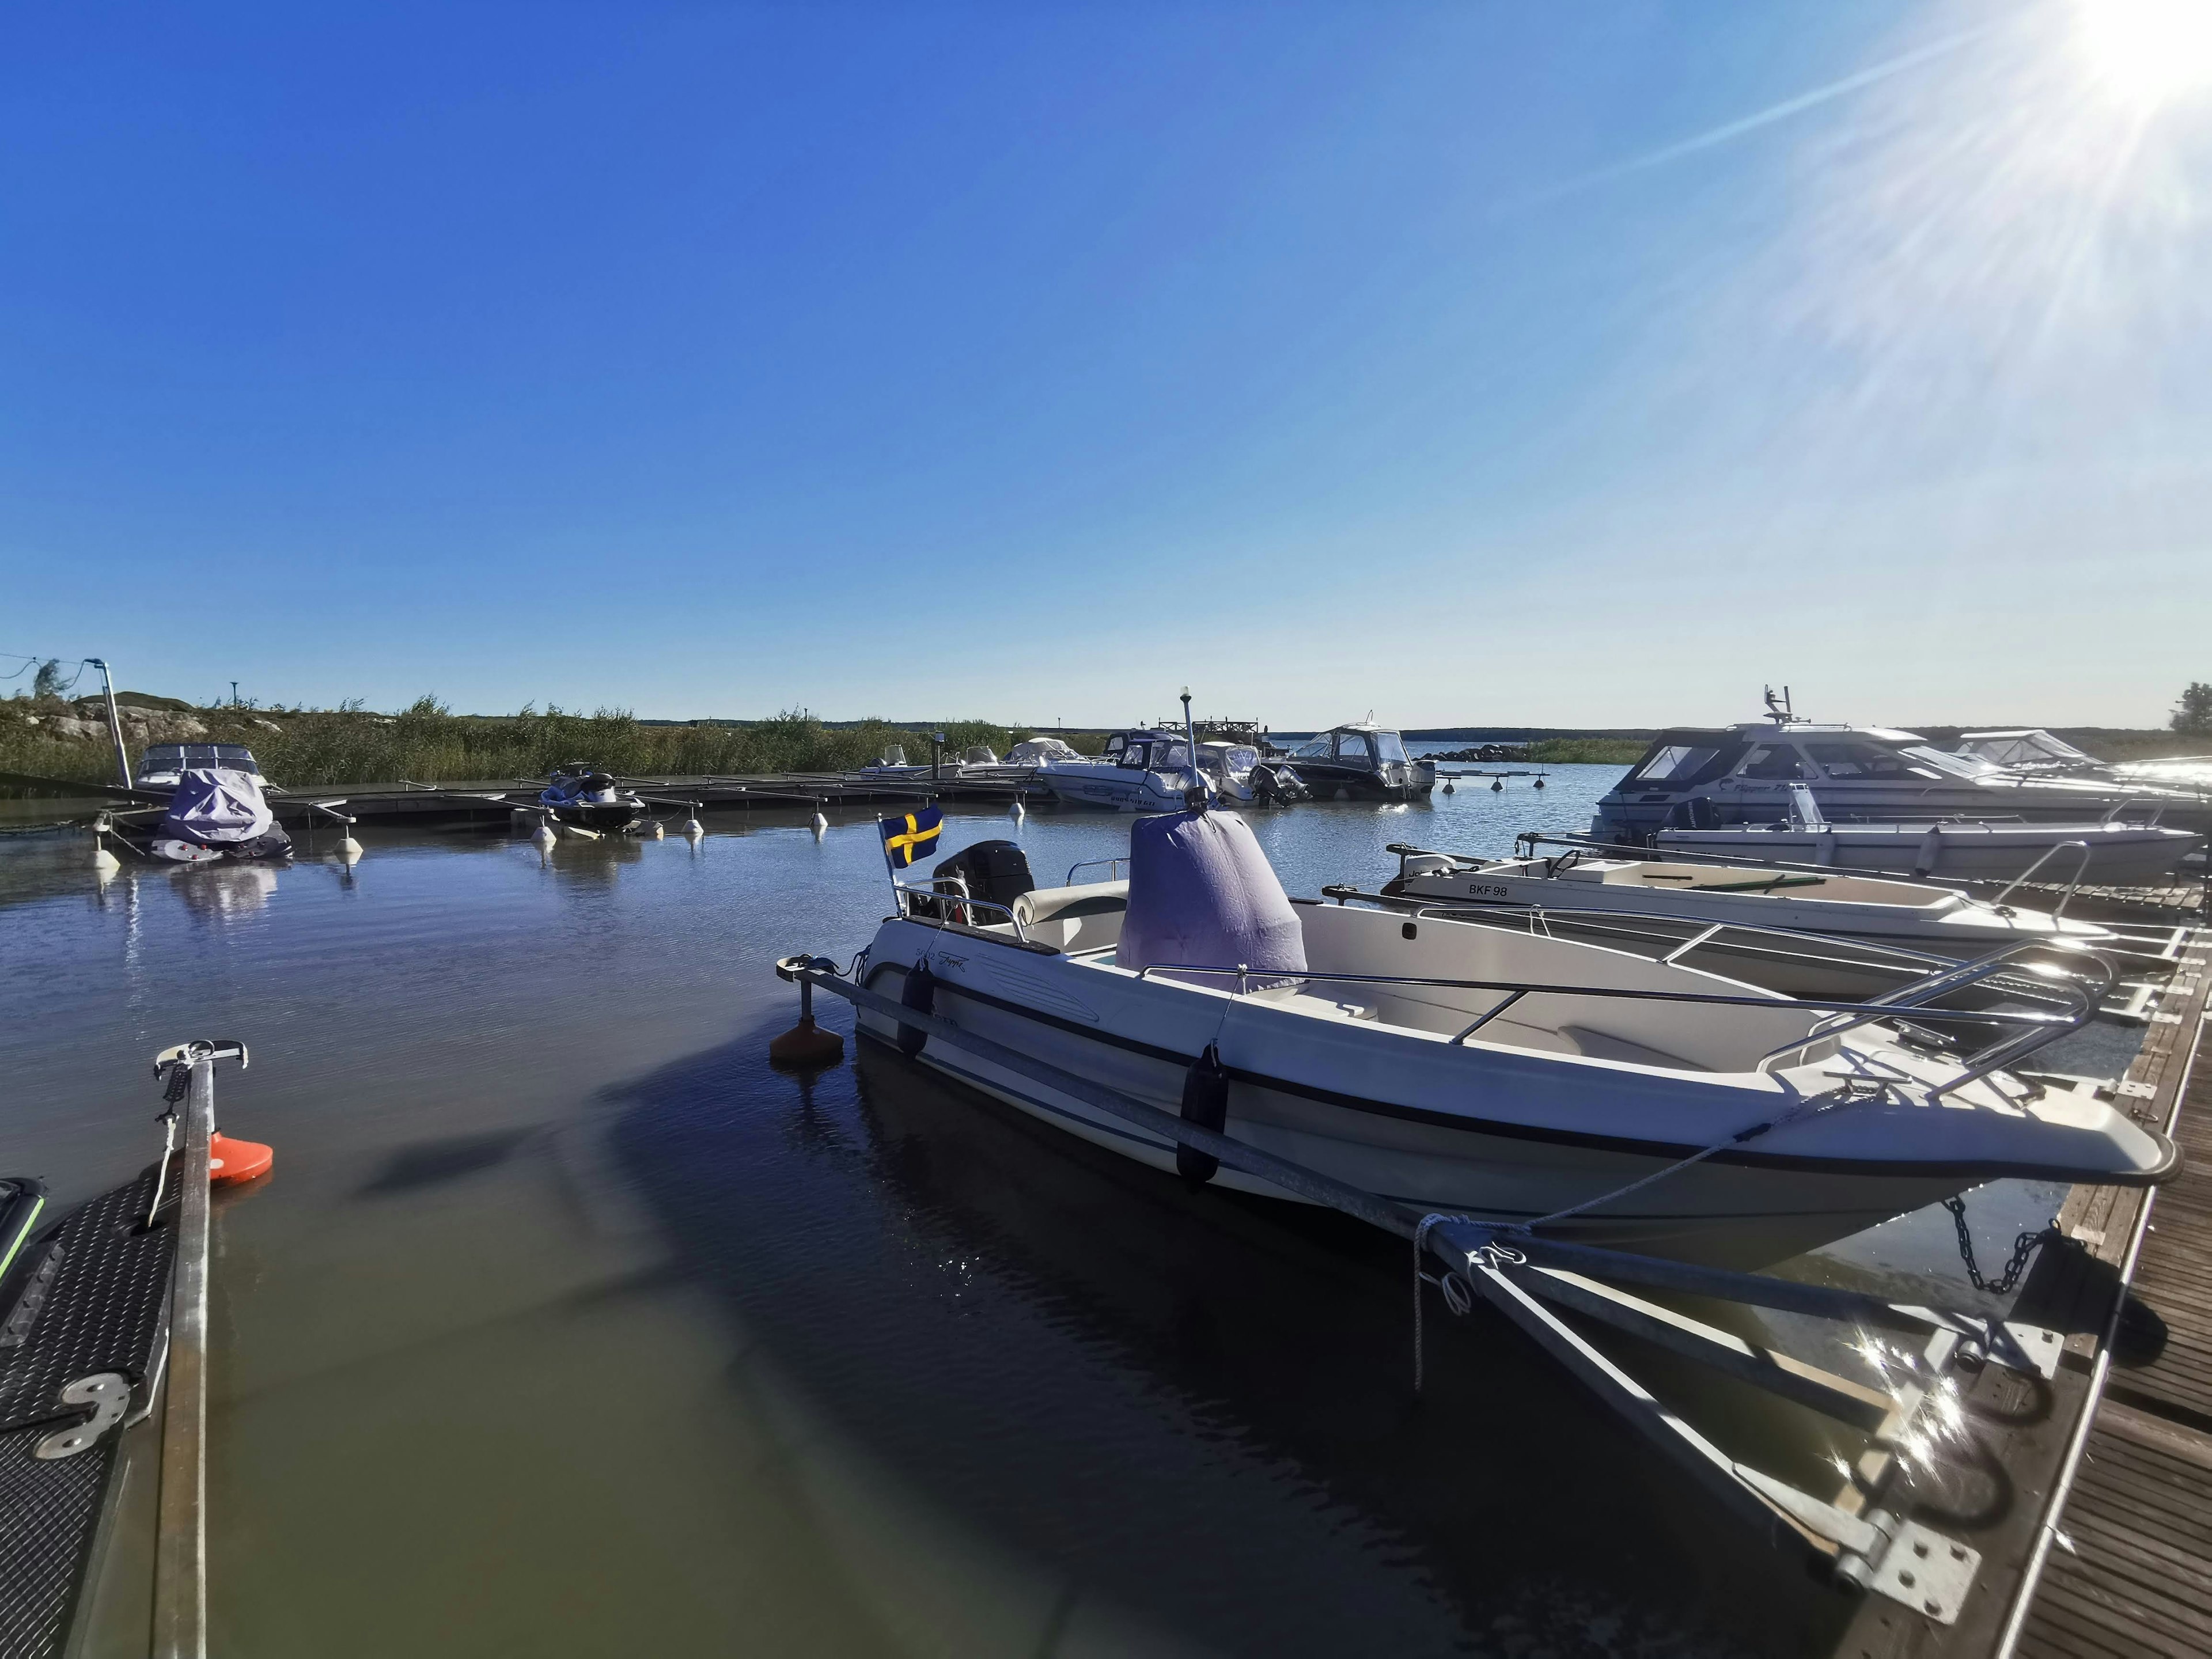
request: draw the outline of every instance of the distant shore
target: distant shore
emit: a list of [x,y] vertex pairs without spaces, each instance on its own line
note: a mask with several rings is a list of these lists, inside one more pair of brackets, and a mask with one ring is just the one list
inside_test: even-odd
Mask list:
[[[622,774],[704,775],[759,772],[834,772],[872,764],[896,747],[911,762],[927,762],[934,732],[949,759],[975,745],[1001,755],[1029,735],[1060,737],[1081,751],[1097,753],[1107,731],[1015,726],[972,720],[933,726],[881,720],[832,723],[797,710],[757,720],[647,721],[615,709],[586,714],[552,708],[501,715],[457,714],[428,696],[392,714],[350,707],[336,710],[192,705],[179,700],[126,692],[118,698],[133,761],[152,743],[187,741],[242,743],[252,750],[265,775],[289,787],[540,777],[556,766],[581,760]],[[82,781],[112,782],[116,769],[105,708],[99,700],[0,699],[0,771]],[[1408,742],[1459,745],[1512,744],[1526,763],[1629,764],[1638,757],[1657,729],[1471,726],[1405,729]],[[2139,760],[2212,751],[2212,738],[2159,729],[2051,728],[2101,760]],[[1969,727],[1938,725],[1911,727],[1941,745]],[[1310,734],[1282,731],[1271,735],[1286,746]]]

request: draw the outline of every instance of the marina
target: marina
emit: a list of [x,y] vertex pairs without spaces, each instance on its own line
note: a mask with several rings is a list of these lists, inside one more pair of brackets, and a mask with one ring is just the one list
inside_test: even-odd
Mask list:
[[9,353],[0,404],[0,1659],[2212,1659],[2212,0],[1496,5],[300,7],[24,9],[0,60]]
[[[996,1619],[1012,1610],[1000,1598],[1029,1570],[1017,1565],[1025,1550],[992,1522],[1012,1503],[1018,1509],[1030,1501],[1021,1497],[1027,1477],[993,1460],[957,1474],[909,1473],[863,1501],[865,1512],[888,1500],[892,1506],[872,1519],[845,1512],[850,1497],[821,1506],[833,1491],[846,1491],[863,1466],[897,1447],[893,1463],[905,1465],[918,1448],[904,1429],[889,1437],[876,1403],[867,1399],[872,1372],[846,1370],[849,1356],[826,1373],[817,1370],[837,1347],[850,1346],[846,1329],[829,1347],[847,1300],[803,1257],[789,1255],[773,1231],[783,1214],[800,1238],[841,1214],[867,1215],[878,1200],[868,1194],[878,1175],[860,1174],[902,1146],[910,1158],[927,1145],[960,1146],[989,1168],[1012,1158],[1025,1186],[1057,1193],[1046,1212],[1022,1221],[1001,1214],[957,1249],[967,1268],[925,1268],[896,1249],[868,1276],[905,1283],[917,1270],[933,1283],[952,1270],[951,1285],[975,1285],[942,1305],[957,1322],[972,1295],[988,1286],[994,1323],[1013,1315],[1034,1292],[1016,1286],[1035,1282],[1052,1297],[1074,1297],[1085,1320],[1104,1316],[1117,1344],[1149,1328],[1144,1287],[1158,1247],[1133,1235],[1101,1242],[1128,1264],[1099,1279],[1096,1267],[1066,1280],[1049,1217],[1064,1205],[1087,1212],[1097,1201],[1081,1195],[1104,1182],[1106,1190],[1128,1190],[1128,1180],[1061,1150],[1065,1139],[1048,1128],[1025,1136],[965,1094],[964,1085],[927,1082],[895,1045],[858,1035],[826,993],[814,1005],[824,1033],[842,1033],[839,1063],[781,1074],[768,1065],[769,1038],[790,1023],[789,987],[779,987],[770,970],[801,928],[799,910],[771,911],[742,925],[746,944],[740,959],[724,963],[708,939],[720,939],[726,915],[750,915],[763,895],[788,890],[809,918],[802,935],[862,939],[883,904],[877,811],[861,803],[829,803],[836,816],[824,833],[810,822],[813,800],[712,813],[703,838],[659,842],[610,834],[597,840],[563,839],[550,851],[478,836],[389,829],[373,840],[368,856],[354,864],[325,854],[295,860],[292,868],[180,869],[165,880],[128,867],[107,882],[91,882],[78,857],[82,841],[53,837],[14,848],[0,868],[0,903],[15,924],[9,937],[43,953],[110,938],[82,967],[65,969],[55,983],[90,988],[85,973],[148,972],[157,961],[167,980],[182,959],[225,964],[214,978],[205,978],[205,990],[162,998],[175,1018],[198,1019],[204,1028],[249,1030],[263,975],[287,976],[285,1030],[342,987],[383,982],[377,963],[409,961],[420,947],[415,941],[424,927],[447,935],[458,925],[474,940],[471,957],[485,990],[459,996],[428,981],[421,991],[447,1005],[435,1018],[416,1007],[405,975],[367,1002],[348,997],[350,1012],[342,1026],[323,1022],[326,1037],[315,1052],[285,1055],[262,1037],[252,1071],[226,1080],[224,1097],[270,1138],[273,1108],[289,1121],[317,1097],[329,1097],[283,1133],[283,1178],[255,1183],[241,1200],[217,1204],[224,1259],[261,1262],[243,1281],[216,1273],[211,1282],[210,1331],[229,1335],[218,1341],[213,1364],[210,1443],[215,1472],[210,1509],[210,1617],[217,1644],[266,1642],[274,1631],[255,1634],[271,1606],[300,1609],[321,1631],[327,1621],[362,1621],[359,1651],[406,1642],[426,1651],[470,1651],[468,1641],[441,1650],[431,1627],[407,1622],[430,1607],[450,1610],[452,1600],[434,1587],[438,1562],[460,1535],[434,1526],[419,1545],[353,1536],[348,1549],[365,1549],[408,1593],[358,1605],[333,1580],[316,1610],[267,1590],[271,1574],[294,1573],[307,1565],[270,1532],[274,1518],[302,1502],[312,1503],[308,1484],[343,1479],[356,1490],[389,1490],[395,1498],[403,1488],[380,1479],[362,1489],[364,1455],[392,1458],[392,1479],[418,1465],[387,1437],[425,1419],[384,1409],[354,1415],[326,1453],[309,1455],[295,1432],[282,1430],[291,1401],[316,1400],[311,1416],[320,1423],[349,1396],[348,1374],[398,1389],[398,1398],[436,1398],[436,1376],[453,1343],[469,1344],[474,1321],[503,1306],[519,1334],[550,1318],[567,1296],[677,1267],[672,1291],[619,1297],[580,1328],[631,1329],[638,1366],[697,1365],[722,1348],[726,1318],[738,1312],[757,1345],[763,1333],[781,1332],[760,1356],[780,1355],[772,1370],[750,1375],[741,1396],[732,1396],[711,1409],[758,1419],[751,1432],[781,1436],[796,1422],[789,1413],[830,1412],[853,1429],[830,1432],[823,1427],[779,1456],[797,1458],[809,1551],[827,1548],[817,1565],[797,1571],[793,1589],[763,1605],[755,1597],[734,1604],[691,1592],[667,1601],[648,1623],[673,1640],[710,1639],[716,1620],[760,1617],[764,1605],[785,1608],[775,1617],[812,1621],[824,1650],[871,1651],[885,1638],[878,1634],[839,1636],[823,1620],[829,1602],[809,1607],[811,1574],[840,1559],[868,1572],[890,1565],[881,1547],[963,1576],[995,1559],[988,1580],[1005,1588],[980,1595]],[[1595,1628],[1626,1618],[1715,1650],[1771,1651],[1776,1620],[1796,1631],[1787,1650],[1804,1653],[1978,1654],[1995,1651],[1995,1632],[2021,1600],[2031,1571],[2066,1585],[2082,1559],[2061,1552],[2057,1566],[2030,1560],[2039,1528],[2048,1519],[2058,1533],[2076,1535],[2048,1510],[2047,1496],[2063,1483],[2065,1449],[2089,1406],[2100,1352],[2094,1286],[2077,1292],[2080,1307],[2051,1313],[2051,1267],[2038,1266],[2021,1289],[2016,1324],[2063,1333],[2070,1356],[2047,1379],[2032,1370],[2025,1384],[2001,1364],[1956,1373],[1970,1403],[1989,1395],[1999,1401],[1999,1419],[2018,1407],[2018,1389],[2050,1391],[2033,1424],[1989,1430],[1992,1453],[2002,1460],[2014,1497],[1988,1524],[1961,1528],[1939,1518],[1920,1523],[1974,1553],[1980,1565],[1958,1593],[1954,1616],[1904,1618],[1909,1610],[1893,1597],[1829,1589],[1784,1567],[1772,1545],[1728,1514],[1726,1501],[1715,1510],[1715,1524],[1736,1528],[1718,1553],[1669,1551],[1660,1545],[1669,1528],[1635,1504],[1622,1504],[1622,1477],[1630,1472],[1644,1500],[1671,1509],[1714,1501],[1694,1496],[1697,1483],[1676,1455],[1635,1431],[1628,1419],[1613,1431],[1603,1392],[1545,1390],[1537,1379],[1559,1359],[1510,1320],[1481,1307],[1456,1318],[1432,1288],[1426,1310],[1424,1404],[1407,1417],[1409,1337],[1404,1304],[1404,1256],[1377,1249],[1318,1218],[1284,1215],[1268,1199],[1187,1188],[1174,1173],[1138,1175],[1150,1194],[1144,1214],[1173,1217],[1178,1251],[1199,1253],[1221,1291],[1198,1291],[1203,1321],[1182,1334],[1152,1329],[1135,1376],[1164,1366],[1148,1388],[1177,1376],[1241,1417],[1260,1406],[1249,1384],[1248,1367],[1308,1364],[1332,1328],[1354,1345],[1304,1387],[1294,1418],[1263,1411],[1243,1433],[1259,1432],[1285,1469],[1323,1477],[1352,1506],[1332,1525],[1382,1526],[1416,1544],[1419,1579],[1342,1583],[1328,1597],[1364,1619],[1383,1613],[1427,1636],[1409,1638],[1411,1650],[1446,1651],[1468,1630],[1550,1630],[1553,1640],[1586,1641]],[[1513,838],[1531,824],[1570,828],[1615,773],[1602,768],[1562,769],[1539,791],[1517,782],[1512,793],[1435,796],[1419,807],[1389,803],[1316,803],[1287,812],[1255,812],[1252,834],[1292,893],[1318,896],[1334,877],[1360,873],[1373,890],[1404,862],[1382,844],[1409,832],[1408,813],[1418,814],[1419,842],[1512,851]],[[1920,1231],[1917,1217],[1796,1259],[1773,1284],[1834,1286],[1834,1294],[1954,1307],[1977,1317],[1990,1304],[1962,1277],[1947,1216],[1899,1263],[1881,1240]],[[2140,1188],[2077,1184],[2071,1195],[2032,1179],[2002,1182],[1970,1197],[1975,1234],[1985,1267],[2002,1257],[2002,1241],[2053,1218],[2116,1267],[2124,1259],[2134,1218],[2142,1213]],[[2119,1091],[2106,1092],[2133,1121],[2187,1143],[2186,1122],[2173,1118],[2185,1057],[2176,1051],[2183,1025],[2201,1022],[2203,934],[2189,932],[2177,957],[2178,970],[2140,1030],[2142,1053],[2123,1067]],[[1020,821],[987,802],[947,807],[947,854],[984,842],[1013,845],[1054,877],[1089,859],[1127,859],[1131,830],[1147,820],[1037,807]],[[1211,1596],[1188,1600],[1198,1582],[1157,1561],[1144,1569],[1144,1587],[1108,1571],[1104,1579],[1076,1591],[1076,1607],[1110,1607],[1112,1617],[1176,1639],[1237,1647],[1224,1628],[1207,1635]],[[1139,1437],[1115,1453],[1116,1471],[1081,1477],[1105,1508],[1097,1517],[1125,1540],[1115,1516],[1140,1516],[1158,1480],[1171,1479],[1178,1491],[1205,1491],[1214,1460],[1141,1452],[1150,1409],[1125,1423]],[[1698,1379],[1711,1360],[1673,1354],[1647,1331],[1642,1337],[1615,1334],[1600,1341],[1610,1364],[1650,1375],[1686,1425],[1709,1416],[1747,1382]],[[1763,1415],[1754,1459],[1770,1477],[1830,1502],[1802,1460],[1844,1444],[1831,1430],[1812,1435],[1802,1400]],[[1030,1424],[1018,1442],[1026,1460],[1073,1430],[1054,1427],[1056,1408],[1046,1404],[1063,1361],[1033,1338],[1000,1338],[1000,1352],[1009,1353]],[[756,1187],[750,1176],[731,1187],[731,1157],[754,1158],[757,1133],[749,1127],[726,1150],[716,1149],[738,1127],[758,1120],[761,1133],[796,1110],[800,1128],[823,1112],[827,1139],[805,1132],[761,1170],[762,1177],[791,1189],[732,1230],[731,1204]],[[1501,1460],[1481,1422],[1511,1399],[1516,1420],[1526,1421],[1538,1397],[1559,1415],[1555,1431],[1537,1437],[1553,1461],[1541,1479],[1547,1489],[1567,1482],[1568,1500],[1549,1497],[1529,1505],[1537,1465]],[[535,910],[551,921],[576,907],[599,916],[600,951],[589,966],[553,970],[501,914],[521,920]],[[38,1099],[113,1095],[83,1071],[87,1056],[115,1054],[109,1041],[86,1043],[89,1030],[25,1055],[25,1072]],[[970,1192],[969,1182],[949,1175],[896,1177],[901,1205],[920,1201],[958,1236],[1001,1206],[994,1182]],[[1724,1318],[1717,1330],[1799,1348],[1805,1377],[1830,1376],[1855,1401],[1869,1383],[1856,1381],[1849,1352],[1805,1340],[1806,1310],[1782,1316],[1782,1327],[1747,1326]],[[542,1457],[549,1446],[563,1443],[554,1462],[567,1468],[579,1449],[564,1443],[556,1427],[569,1387],[602,1389],[623,1373],[573,1362],[556,1363],[539,1386],[550,1390],[536,1437],[512,1443]],[[123,1170],[96,1120],[78,1119],[54,1151],[75,1145],[76,1173],[68,1157],[52,1160],[57,1200]],[[1471,1579],[1472,1559],[1446,1570],[1465,1546],[1448,1541],[1467,1516],[1510,1503],[1523,1514],[1520,1547],[1501,1557],[1478,1552],[1481,1565]],[[311,1236],[321,1241],[300,1259],[319,1275],[337,1271],[343,1293],[367,1322],[312,1317],[277,1263]],[[1605,1331],[1607,1313],[1647,1322],[1674,1294],[1660,1285],[1619,1285],[1613,1301],[1563,1307],[1546,1317],[1569,1331]],[[654,1482],[651,1504],[682,1527],[708,1524],[672,1467],[649,1459],[647,1467],[617,1474],[604,1462],[591,1479]],[[1229,1549],[1204,1577],[1233,1583],[1240,1573],[1272,1575],[1283,1549],[1312,1551],[1319,1543],[1282,1534],[1277,1521],[1252,1535],[1252,1557]],[[940,1529],[944,1522],[921,1522],[933,1504],[961,1491],[960,1510],[985,1522],[979,1536],[963,1521],[956,1535],[968,1540],[951,1563],[893,1517],[920,1505],[914,1524]],[[1319,1603],[1296,1597],[1305,1616],[1284,1625],[1269,1638],[1283,1651],[1344,1651],[1349,1630],[1311,1619]],[[930,1321],[915,1326],[919,1307],[894,1322],[951,1378],[974,1334],[963,1324],[929,1336]],[[590,1018],[595,1036],[580,1069],[566,1057],[550,1072],[540,1032],[572,1027],[574,1010],[602,1004]],[[1381,1440],[1354,1439],[1373,1449],[1330,1451],[1295,1425],[1346,1413],[1370,1421]],[[427,1346],[413,1297],[404,1287],[419,1274],[453,1289],[441,1291],[422,1310],[482,1309],[459,1326],[438,1314],[429,1328],[451,1332]],[[1382,1474],[1382,1468],[1406,1456],[1446,1460],[1454,1472],[1449,1494]],[[42,1015],[35,1006],[20,1010],[22,1019],[53,1021],[68,1006],[56,1030],[77,1030],[87,1014],[108,1022],[82,988]],[[1437,1403],[1476,1388],[1508,1392],[1468,1419],[1463,1407],[1448,1428],[1434,1416]],[[2127,1393],[2136,1371],[2106,1366],[2104,1392],[2117,1408],[2143,1413],[2142,1395]],[[962,1409],[927,1419],[927,1432],[970,1445],[983,1419],[964,1427]],[[1080,1528],[1048,1553],[1060,1561],[1090,1560],[1089,1573],[1107,1570]],[[1004,889],[1029,927],[1043,928],[1051,915],[1068,913]],[[1286,1249],[1310,1260],[1297,1288],[1264,1265]],[[868,1618],[916,1616],[910,1589],[887,1595]],[[358,1091],[339,1080],[364,1065],[380,1079],[354,1109],[342,1102]],[[982,902],[998,865],[971,863],[970,904]],[[1319,1306],[1313,1304],[1312,1273],[1324,1261],[1334,1264],[1324,1277],[1342,1283]],[[501,1599],[504,1626],[510,1595],[526,1595],[529,1576],[518,1560],[506,1571],[513,1583]],[[453,1276],[452,1249],[468,1238],[483,1264]],[[97,1597],[100,1620],[115,1618],[128,1599],[112,1587]],[[525,979],[501,973],[502,955],[526,951],[532,966]],[[491,1217],[521,1233],[483,1255]],[[1590,1533],[1595,1504],[1616,1516],[1601,1547]],[[844,1170],[848,1141],[877,1148],[858,1170]],[[299,976],[305,962],[331,961],[326,987]],[[1260,1301],[1248,1310],[1219,1300],[1232,1285]],[[631,1547],[605,1534],[596,1547],[627,1559]],[[894,1524],[902,1542],[867,1545],[866,1539]],[[2109,1039],[2086,1030],[2072,1044],[2109,1049]],[[475,1525],[473,1501],[452,1510],[453,1523]],[[1261,1339],[1251,1316],[1265,1307],[1274,1334]],[[1224,1351],[1203,1330],[1245,1333]],[[2094,1480],[2074,1480],[2075,1500],[2094,1502]],[[1562,1577],[1559,1564],[1608,1561],[1594,1577],[1586,1565]],[[864,1476],[851,1497],[871,1492],[890,1472]],[[976,1651],[992,1650],[995,1638],[971,1629]],[[549,1493],[551,1514],[574,1517],[573,1507]],[[369,1254],[358,1255],[345,1243],[356,1227]],[[742,1272],[750,1288],[731,1298],[737,1287],[723,1273]],[[769,1522],[773,1504],[757,1520],[791,1533],[795,1520]],[[933,1624],[957,1616],[931,1601]],[[734,993],[743,1012],[732,1030],[728,999]],[[404,1246],[390,1223],[410,1217]],[[1692,1301],[1705,1322],[1719,1304]],[[2059,1590],[2063,1596],[2102,1594],[2090,1580],[2088,1589]],[[1017,1261],[1027,1263],[1012,1282],[1000,1277]],[[273,1433],[275,1441],[250,1455],[246,1447]],[[1558,1462],[1570,1442],[1589,1449]],[[2188,1332],[2177,1321],[2171,1341],[2185,1344]],[[248,890],[236,884],[247,876],[268,877]],[[520,1468],[506,1470],[493,1483],[523,1478]],[[808,1473],[817,1455],[830,1456],[818,1474]],[[1237,1524],[1249,1528],[1264,1511],[1252,1511]],[[2071,1069],[2062,1054],[2047,1062],[2062,1072]],[[307,1535],[330,1542],[319,1521]],[[1673,1339],[1710,1346],[1713,1336]],[[1578,1262],[1576,1272],[1600,1272],[1598,1265]],[[1523,1352],[1501,1370],[1506,1350]],[[669,1055],[691,1053],[696,1058],[672,1063]],[[1069,944],[1088,922],[1078,918]],[[857,1430],[860,1438],[848,1446],[844,1436]]]

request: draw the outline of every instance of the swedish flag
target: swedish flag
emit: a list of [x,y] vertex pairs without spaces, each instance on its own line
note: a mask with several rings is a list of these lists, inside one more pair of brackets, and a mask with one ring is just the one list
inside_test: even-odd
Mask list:
[[934,850],[943,826],[942,809],[932,804],[904,814],[878,820],[886,859],[894,872],[910,866]]

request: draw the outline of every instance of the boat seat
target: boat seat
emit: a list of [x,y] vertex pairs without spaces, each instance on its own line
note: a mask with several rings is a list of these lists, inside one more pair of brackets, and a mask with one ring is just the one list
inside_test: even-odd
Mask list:
[[1033,890],[1017,898],[1011,908],[1028,939],[1052,945],[1064,952],[1088,951],[1117,944],[1127,904],[1127,882],[1117,881]]

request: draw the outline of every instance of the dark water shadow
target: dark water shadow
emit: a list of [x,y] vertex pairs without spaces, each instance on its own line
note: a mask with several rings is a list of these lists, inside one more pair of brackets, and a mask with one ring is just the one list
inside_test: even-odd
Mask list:
[[1483,1313],[1454,1322],[1431,1310],[1428,1393],[1410,1391],[1411,1265],[1402,1245],[1339,1217],[1182,1185],[1000,1107],[868,1044],[853,1062],[808,1081],[769,1070],[764,1033],[670,1065],[616,1091],[615,1158],[672,1240],[682,1272],[721,1300],[822,1419],[961,1524],[1197,1644],[1226,1652],[1826,1652],[1853,1605],[1723,1513],[1502,1322]]
[[389,1155],[377,1173],[358,1189],[360,1196],[373,1197],[416,1191],[464,1178],[504,1164],[520,1147],[541,1133],[532,1127],[451,1137],[411,1144]]

